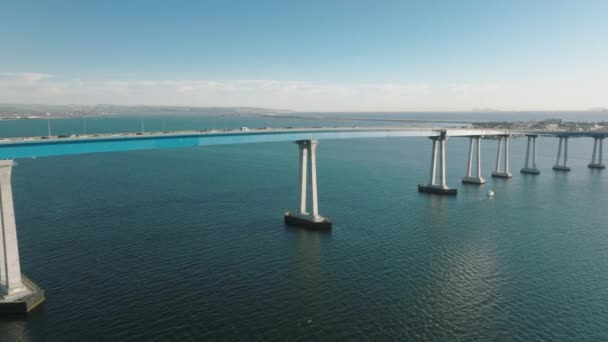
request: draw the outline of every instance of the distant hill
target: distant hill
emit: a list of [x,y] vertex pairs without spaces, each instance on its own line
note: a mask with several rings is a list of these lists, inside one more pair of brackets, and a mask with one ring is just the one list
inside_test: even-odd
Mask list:
[[608,108],[600,107],[593,107],[588,109],[585,111],[596,112],[608,112]]
[[152,115],[159,115],[174,114],[198,116],[233,115],[239,116],[272,114],[273,115],[291,113],[289,110],[264,108],[246,107],[199,107],[165,106],[127,106],[107,104],[89,105],[70,105],[22,104],[0,104],[0,118],[33,117],[43,116],[46,117],[71,117],[94,116],[119,115],[137,115],[141,114]]

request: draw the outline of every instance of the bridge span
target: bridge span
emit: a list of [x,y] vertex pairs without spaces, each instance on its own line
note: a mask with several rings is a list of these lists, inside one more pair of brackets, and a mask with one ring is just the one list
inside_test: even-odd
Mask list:
[[414,128],[382,127],[368,127],[362,128],[289,128],[224,130],[163,132],[85,135],[15,138],[0,140],[0,159],[13,159],[78,154],[168,148],[271,142],[306,140],[341,139],[396,137],[428,137],[444,135],[448,137],[477,136],[494,136],[509,133],[503,130],[483,130],[452,128],[446,129],[427,127]]
[[568,151],[568,139],[586,137],[594,139],[592,158],[588,168],[603,169],[603,140],[608,136],[608,132],[518,131],[459,128],[425,127],[278,128],[248,129],[244,127],[238,130],[210,131],[197,131],[84,135],[0,139],[0,313],[28,312],[44,300],[44,292],[21,274],[11,182],[11,175],[15,159],[109,152],[201,146],[291,141],[298,144],[299,158],[299,205],[296,211],[283,213],[285,223],[317,229],[330,229],[332,224],[328,218],[320,215],[317,190],[316,151],[319,140],[330,139],[380,138],[385,137],[426,137],[432,140],[431,158],[428,183],[418,185],[418,191],[442,195],[456,195],[457,189],[448,187],[446,177],[446,140],[453,137],[469,138],[469,152],[465,175],[461,183],[478,185],[486,183],[481,170],[481,140],[488,138],[497,141],[497,151],[495,169],[491,177],[511,178],[509,159],[509,138],[514,135],[528,137],[524,167],[519,171],[524,174],[541,174],[536,164],[536,141],[538,137],[557,137],[559,141],[556,164],[552,167],[556,171],[570,171],[567,165]]

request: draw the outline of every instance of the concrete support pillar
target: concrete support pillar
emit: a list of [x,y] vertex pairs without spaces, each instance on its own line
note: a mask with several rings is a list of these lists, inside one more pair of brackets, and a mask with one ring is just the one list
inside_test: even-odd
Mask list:
[[299,144],[300,160],[299,158],[300,168],[300,208],[299,212],[303,214],[307,214],[307,174],[308,166],[307,168],[308,154],[308,148],[306,144],[302,143],[298,143]]
[[[434,136],[429,138],[433,141],[430,175],[429,178],[429,184],[426,185],[418,184],[418,191],[421,192],[432,193],[446,195],[455,195],[457,191],[456,189],[451,189],[447,186],[446,177],[446,142],[447,138],[444,131],[440,136]],[[440,178],[439,185],[436,181],[437,161],[437,146],[439,147],[440,161],[441,166],[440,171]]]
[[[6,265],[5,259],[3,231],[2,224],[1,219],[2,221],[2,216],[0,215],[0,228],[0,299],[4,294],[4,289],[7,287]],[[1,207],[0,205],[0,209],[1,211]]]
[[[332,224],[328,219],[319,215],[316,160],[316,154],[317,140],[301,140],[295,142],[299,145],[300,155],[299,153],[300,181],[300,210],[295,212],[286,212],[284,216],[285,223],[315,229],[331,229]],[[307,191],[308,181],[307,172],[309,158],[310,160],[310,173],[311,201],[312,213],[307,212]]]
[[504,170],[505,173],[509,173],[509,138],[507,135],[505,138],[504,136],[505,143]]
[[498,139],[497,155],[496,160],[495,173],[499,173],[500,171],[501,154],[502,144],[502,136],[499,136]]
[[[442,186],[445,182],[445,166],[444,168],[445,161],[445,154],[443,141],[439,139],[435,139],[435,137],[431,137],[433,145],[432,152],[431,168],[430,170],[429,185],[438,186]],[[439,183],[436,181],[437,177],[436,178],[438,163],[440,168],[439,173]],[[439,150],[439,164],[437,161],[437,150]]]
[[[594,137],[594,143],[593,147],[592,160],[590,164],[588,164],[588,167],[594,169],[603,169],[606,167],[603,163],[603,141],[604,137]],[[599,146],[599,152],[598,149],[598,144]]]
[[562,146],[563,142],[563,138],[561,137],[559,137],[559,141],[557,154],[556,163],[555,165],[559,165],[561,158]]
[[[558,149],[556,163],[553,167],[553,170],[558,171],[570,171],[570,169],[567,165],[568,151],[568,137],[566,136],[560,136],[559,139]],[[563,149],[563,163],[561,163],[562,157],[562,147]]]
[[[480,146],[481,137],[470,137],[469,152],[467,167],[467,175],[462,179],[462,183],[469,184],[484,184],[485,180],[481,176],[481,144]],[[476,175],[472,176],[472,169],[473,149],[475,145],[477,149],[476,158]]]
[[599,164],[602,165],[603,165],[603,139],[604,139],[603,137],[599,139]]
[[318,207],[317,183],[316,157],[317,140],[311,140],[309,144],[310,159],[311,161],[310,166],[311,164],[311,186],[312,208],[312,216],[315,218],[319,216]]
[[[536,139],[539,135],[528,135],[527,138],[526,154],[524,166],[520,171],[521,173],[526,174],[534,174],[532,175],[540,174],[540,171],[536,167]],[[531,153],[532,160],[530,163],[530,151]]]
[[531,137],[529,136],[527,136],[527,144],[526,148],[525,163],[525,168],[528,168],[529,166],[529,160],[531,144]]
[[477,137],[476,141],[477,149],[477,177],[484,181],[485,182],[486,181],[481,178],[481,145],[480,140],[481,142],[481,137]]
[[537,136],[534,136],[533,138],[532,163],[532,167],[535,169],[537,169],[536,162],[536,151],[537,153],[536,142]]
[[11,300],[23,296],[30,291],[22,282],[15,220],[11,182],[11,174],[14,163],[12,160],[0,160],[0,235],[2,235],[0,248],[1,260],[3,264],[1,269],[2,273],[0,289],[0,298],[4,297],[4,300]]
[[469,152],[468,156],[466,176],[469,177],[471,177],[472,160],[473,156],[473,147],[474,139],[475,138],[471,137],[469,143]]
[[437,153],[437,140],[433,139],[432,142],[432,156],[430,173],[429,180],[429,184],[435,184],[436,176]]
[[595,164],[596,158],[596,154],[598,142],[598,138],[594,138],[593,150],[592,155],[592,159],[591,164]]
[[446,154],[445,147],[446,149],[445,139],[441,140],[440,141],[441,161],[441,187],[445,189],[447,188],[446,181]]
[[[496,163],[495,171],[492,173],[492,177],[505,178],[511,178],[512,174],[509,171],[509,136],[499,136]],[[503,139],[505,143],[504,146],[504,159],[503,168],[501,171],[501,165],[502,157],[501,153],[502,147],[502,143]]]
[[567,165],[568,155],[568,137],[564,137],[564,159],[563,166],[565,166]]

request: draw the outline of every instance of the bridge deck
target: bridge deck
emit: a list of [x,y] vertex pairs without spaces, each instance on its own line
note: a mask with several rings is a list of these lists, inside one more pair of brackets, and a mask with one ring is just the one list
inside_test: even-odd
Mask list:
[[447,136],[505,135],[509,132],[498,130],[458,129],[444,129],[435,127],[407,128],[390,127],[368,128],[289,128],[273,129],[237,130],[217,132],[213,131],[200,131],[141,133],[107,134],[74,136],[61,138],[57,137],[13,138],[0,140],[0,159],[12,159],[64,155],[166,148],[270,142],[290,141],[310,139],[343,139],[393,137],[427,137],[440,135],[442,130],[446,131]]

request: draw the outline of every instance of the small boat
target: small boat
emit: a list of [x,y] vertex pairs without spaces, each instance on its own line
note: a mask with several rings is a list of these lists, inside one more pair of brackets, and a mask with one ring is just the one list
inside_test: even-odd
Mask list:
[[487,193],[488,198],[489,197],[493,197],[494,196],[494,192],[491,190],[490,189]]

